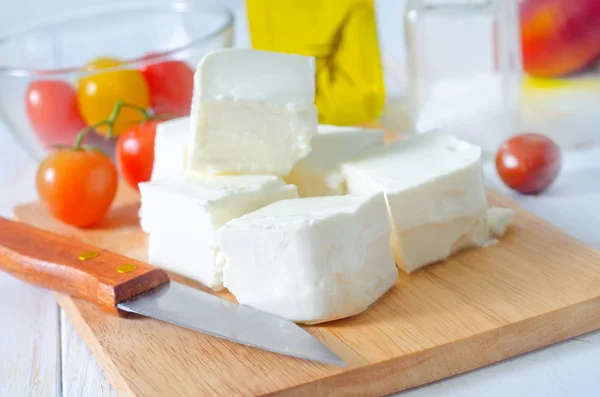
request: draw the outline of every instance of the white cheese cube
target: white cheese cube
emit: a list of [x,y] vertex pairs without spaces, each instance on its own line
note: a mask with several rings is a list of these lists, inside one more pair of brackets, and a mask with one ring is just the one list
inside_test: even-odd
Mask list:
[[360,128],[356,127],[342,127],[327,125],[319,125],[317,134],[313,137],[311,153],[294,166],[286,181],[297,186],[301,197],[308,197],[342,195],[346,193],[345,179],[341,173],[339,166],[344,162],[362,153],[370,148],[384,144],[384,137],[385,131]]
[[240,303],[264,311],[298,322],[317,323],[355,315],[365,310],[393,285],[398,275],[389,247],[390,227],[383,193],[370,196],[340,196],[283,200],[228,222],[217,232],[221,248],[226,261],[223,271],[223,283],[236,297]]
[[373,149],[342,166],[350,194],[370,194],[380,191],[385,192],[392,225],[392,251],[397,265],[407,273],[441,260],[462,249],[485,244],[488,239],[486,220],[486,200],[481,159],[482,152],[480,148],[441,132],[432,132],[397,141],[387,146]]
[[164,229],[148,234],[148,262],[155,266],[165,269],[190,279],[195,280],[216,291],[223,289],[222,276],[222,270],[224,263],[224,259],[216,245],[206,243],[204,239],[205,235],[199,232],[178,233],[174,227],[165,227]]
[[194,80],[194,93],[191,112],[191,130],[188,163],[189,169],[204,174],[224,174],[228,173],[288,175],[292,167],[297,161],[310,153],[311,148],[310,141],[317,128],[317,110],[314,104],[315,86],[315,58],[311,57],[247,49],[226,49],[209,54],[199,64]]
[[201,177],[189,174],[188,173],[139,184],[141,197],[141,227],[149,236],[149,263],[194,279],[213,289],[222,289],[221,276],[223,262],[219,258],[218,245],[215,235],[216,230],[230,220],[279,200],[298,197],[296,186],[288,185],[279,177],[262,175]]
[[514,210],[506,208],[498,207],[492,207],[487,210],[487,222],[489,235],[495,238],[501,238],[505,233],[508,227],[512,223],[515,214]]
[[187,150],[190,122],[189,117],[182,117],[159,123],[156,128],[155,142],[154,147],[154,159],[151,180],[174,175],[184,172],[187,164]]

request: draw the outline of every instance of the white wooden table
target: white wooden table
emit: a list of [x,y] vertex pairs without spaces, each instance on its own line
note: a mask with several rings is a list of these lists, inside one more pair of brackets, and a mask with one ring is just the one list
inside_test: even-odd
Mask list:
[[[84,344],[58,307],[50,293],[0,273],[0,397],[59,396],[77,397],[116,396],[115,392],[105,378]],[[456,377],[402,393],[401,397],[469,397],[484,396],[488,397],[520,395],[551,397],[597,397],[600,393],[600,332],[596,332]],[[600,147],[587,150],[566,154],[564,169],[558,182],[542,198],[519,197],[504,189],[498,181],[490,164],[486,172],[489,185],[515,197],[526,208],[600,250]],[[11,209],[16,203],[35,200],[33,184],[35,165],[4,130],[0,127],[0,216],[11,216]]]

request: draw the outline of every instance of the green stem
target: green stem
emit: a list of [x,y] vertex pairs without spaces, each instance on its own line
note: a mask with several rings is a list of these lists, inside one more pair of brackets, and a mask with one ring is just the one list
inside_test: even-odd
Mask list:
[[142,115],[142,122],[145,122],[150,119],[150,116],[146,110],[139,106],[124,102],[122,100],[118,100],[115,105],[108,119],[86,127],[79,132],[74,143],[74,148],[79,151],[83,146],[83,141],[86,135],[97,128],[105,125],[108,126],[108,131],[105,137],[107,140],[113,137],[113,133],[114,125],[118,116],[122,108],[130,108],[139,111]]
[[83,141],[86,135],[90,132],[101,126],[109,124],[110,122],[109,120],[105,120],[86,127],[79,132],[77,136],[74,144],[74,148],[77,150],[81,149]]
[[133,109],[139,111],[142,115],[142,122],[146,122],[150,117],[147,111],[143,108],[139,106],[118,100],[115,105],[112,112],[107,121],[109,129],[105,137],[108,141],[113,135],[114,122],[115,123],[118,116],[122,108],[128,108]]

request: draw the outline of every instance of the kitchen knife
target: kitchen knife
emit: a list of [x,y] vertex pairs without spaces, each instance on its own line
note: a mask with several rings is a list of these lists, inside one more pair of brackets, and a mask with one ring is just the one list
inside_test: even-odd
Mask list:
[[0,217],[0,269],[26,282],[86,300],[113,314],[123,316],[134,313],[164,321],[179,326],[246,345],[294,357],[345,367],[345,363],[322,343],[291,321],[222,299],[216,296],[170,281],[166,272],[142,262],[65,237]]

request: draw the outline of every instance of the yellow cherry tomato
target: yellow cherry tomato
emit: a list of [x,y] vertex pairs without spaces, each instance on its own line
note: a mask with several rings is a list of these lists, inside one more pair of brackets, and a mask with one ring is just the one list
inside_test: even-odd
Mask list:
[[[146,109],[150,108],[150,97],[148,85],[142,73],[136,70],[123,69],[115,71],[102,72],[80,79],[78,87],[78,103],[81,115],[88,125],[92,125],[108,119],[115,105],[118,100]],[[113,130],[114,136],[118,136],[134,124],[139,122],[143,119],[143,115],[135,109],[123,108],[115,122]],[[104,135],[109,131],[105,125],[96,129],[100,135]]]
[[[122,63],[119,59],[111,57],[100,57],[96,58],[84,65],[82,69],[86,71],[91,71],[108,68],[116,67]],[[76,85],[78,87],[85,83],[90,77],[88,74],[86,77],[83,77],[78,80]]]
[[101,57],[93,60],[87,63],[84,67],[86,69],[99,69],[108,68],[120,65],[122,63],[119,59],[111,57]]

